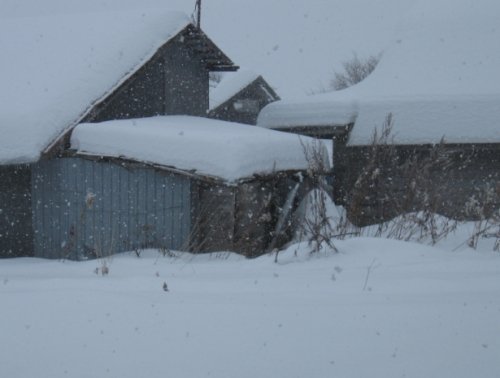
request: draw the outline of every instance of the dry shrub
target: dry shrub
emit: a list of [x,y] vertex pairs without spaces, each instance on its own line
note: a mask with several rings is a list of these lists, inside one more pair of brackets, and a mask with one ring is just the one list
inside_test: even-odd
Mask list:
[[313,189],[309,193],[307,199],[309,200],[305,212],[300,231],[301,236],[306,238],[310,249],[311,254],[320,252],[326,246],[337,253],[338,251],[333,241],[336,236],[334,228],[332,224],[332,220],[327,211],[327,204],[329,197],[328,192],[330,191],[325,180],[326,175],[330,174],[330,167],[328,161],[328,156],[325,152],[325,148],[322,142],[315,138],[311,143],[305,143],[301,141],[304,154],[308,163],[308,168],[307,172],[310,183]]
[[[393,142],[392,133],[394,121],[392,114],[388,114],[380,131],[375,130],[372,141],[364,158],[365,163],[356,179],[347,199],[347,215],[344,227],[351,221],[358,226],[373,225],[368,229],[372,235],[435,244],[455,231],[464,220],[459,216],[451,218],[441,214],[454,211],[450,208],[450,187],[449,180],[453,180],[452,173],[453,160],[443,138],[438,144],[417,148],[397,148]],[[475,188],[476,192],[464,206],[466,219],[475,219],[475,227],[468,241],[469,246],[476,248],[480,238],[496,237],[495,249],[500,249],[500,232],[498,203],[499,191],[489,185]],[[464,152],[461,156],[463,168],[469,164],[473,157]]]
[[329,85],[335,90],[339,90],[347,88],[362,81],[374,71],[380,59],[380,56],[370,56],[365,59],[360,59],[355,53],[352,58],[342,63],[343,72],[335,72],[334,77]]
[[493,249],[496,251],[500,251],[500,209],[495,208],[499,201],[499,189],[487,184],[483,189],[478,191],[478,193],[472,196],[466,204],[466,213],[471,216],[477,219],[474,223],[474,229],[467,242],[470,247],[476,249],[481,238],[494,238],[495,240]]
[[[403,153],[397,149],[392,136],[394,121],[393,116],[389,112],[380,131],[376,129],[372,137],[372,141],[365,155],[365,164],[354,183],[352,190],[348,195],[348,205],[347,212],[350,220],[355,224],[361,226],[378,223],[375,236],[385,235],[392,238],[403,240],[426,239],[430,238],[433,244],[445,237],[456,228],[456,222],[451,220],[446,221],[438,215],[444,201],[442,196],[445,192],[443,188],[444,182],[440,182],[436,177],[445,175],[450,165],[450,160],[444,148],[444,140],[423,152],[416,149],[408,149]],[[435,174],[440,171],[440,175]]]

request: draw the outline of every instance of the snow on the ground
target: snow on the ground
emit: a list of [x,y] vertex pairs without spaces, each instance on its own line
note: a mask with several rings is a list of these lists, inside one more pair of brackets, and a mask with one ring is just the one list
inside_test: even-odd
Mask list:
[[[184,253],[177,258],[163,257],[158,251],[143,252],[140,258],[129,252],[109,259],[110,274],[104,277],[93,273],[101,261],[74,262],[21,259],[0,260],[0,377],[167,377],[367,377],[500,377],[500,255],[481,245],[477,252],[462,245],[469,235],[461,231],[434,247],[399,241],[363,237],[335,242],[341,253],[307,258],[305,245],[294,245],[280,254],[278,265],[270,255],[249,261],[231,254],[192,256]],[[484,22],[445,36],[443,42],[473,40],[478,47],[491,40],[470,38],[468,31],[476,31],[489,38],[497,29],[493,1],[450,1],[411,0],[305,1],[277,0],[272,2],[216,0],[204,3],[205,31],[236,62],[268,77],[282,97],[310,90],[334,70],[335,58],[339,62],[357,52],[360,56],[379,53],[397,33],[401,25],[417,26],[428,17],[436,17],[445,28],[457,13],[469,9],[456,20],[472,20],[469,16],[482,12]],[[6,0],[2,3],[2,25],[18,32],[40,12],[75,26],[70,15],[77,12],[83,24],[82,33],[94,33],[95,23],[83,22],[89,7],[139,7],[133,0],[84,2],[56,0],[22,2]],[[445,65],[413,77],[422,86],[455,74],[457,65],[473,65],[485,74],[491,71],[479,69],[487,60],[454,61],[449,71]],[[462,77],[472,96],[497,96],[486,88],[498,88],[496,69],[489,85],[472,77]],[[4,64],[34,65],[33,72],[50,67],[37,61],[17,60],[2,43]],[[40,114],[41,107],[25,97],[16,102],[27,112],[15,122]],[[418,49],[406,59],[432,59],[441,49],[418,53]],[[9,81],[17,87],[4,86],[15,99],[19,84],[19,75],[11,75]],[[386,53],[378,71],[390,70],[391,52]],[[497,62],[498,50],[494,43],[489,50],[488,62]],[[412,52],[412,39],[404,39],[395,45]],[[435,94],[449,96],[460,93],[450,86]],[[58,118],[68,109],[56,108],[50,115]],[[48,99],[53,90],[40,84],[34,93],[48,89]],[[76,53],[69,43],[66,50],[68,59]],[[145,0],[143,4],[157,5],[164,0]],[[189,9],[195,1],[177,1]],[[408,13],[414,24],[399,15]],[[1,41],[10,41],[12,33],[3,36]],[[33,140],[40,134],[38,129],[32,130]],[[67,38],[54,30],[51,36]],[[60,79],[67,70],[55,71]],[[421,76],[425,73],[433,74],[425,81]],[[13,103],[2,95],[4,105]],[[41,48],[32,39],[29,46]],[[2,119],[2,128],[12,125]],[[119,61],[119,50],[111,65]],[[136,35],[131,22],[129,32]],[[251,162],[260,154],[255,150]],[[40,35],[40,44],[48,35]],[[169,292],[162,290],[166,281]],[[17,18],[6,22],[6,16]]]
[[[143,10],[45,15],[33,14],[9,15],[10,2],[1,2],[0,7],[1,20],[0,27],[0,46],[3,58],[0,63],[0,123],[2,134],[0,141],[0,164],[35,162],[43,150],[62,132],[80,119],[93,104],[131,75],[155,53],[159,47],[176,34],[191,21],[189,17],[182,12]],[[33,0],[19,5],[20,8]]]
[[108,276],[95,275],[94,270],[101,265],[99,260],[83,262],[53,261],[26,258],[2,260],[0,266],[0,336],[0,376],[9,378],[40,376],[56,378],[69,377],[216,377],[388,377],[491,378],[500,376],[500,255],[494,251],[465,249],[455,251],[403,242],[370,238],[355,238],[335,243],[341,253],[323,253],[315,257],[307,257],[305,245],[294,245],[280,255],[276,265],[273,256],[266,255],[251,261],[228,253],[194,256],[182,253],[176,258],[164,257],[157,251],[144,251],[138,259],[134,253],[121,254],[108,261],[110,272]]
[[134,160],[168,166],[205,175],[215,176],[231,182],[257,174],[265,174],[283,170],[302,170],[308,167],[303,145],[307,145],[312,139],[292,134],[279,132],[251,126],[197,117],[183,116],[161,116],[141,119],[109,121],[95,124],[81,124],[76,127],[71,138],[71,148],[82,154],[115,157],[124,157]]

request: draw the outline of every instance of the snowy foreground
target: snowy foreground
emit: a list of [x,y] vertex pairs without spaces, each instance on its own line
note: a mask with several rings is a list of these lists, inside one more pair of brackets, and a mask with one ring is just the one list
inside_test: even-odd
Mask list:
[[341,252],[309,257],[302,246],[295,245],[281,255],[277,265],[271,255],[248,261],[231,254],[166,257],[155,251],[144,251],[139,259],[134,253],[121,254],[109,261],[109,276],[94,274],[101,261],[76,262],[33,259],[0,260],[0,377],[21,377],[232,377],[496,377],[500,376],[500,258],[498,251],[464,249],[456,251],[390,240],[370,238],[355,238],[336,243]]

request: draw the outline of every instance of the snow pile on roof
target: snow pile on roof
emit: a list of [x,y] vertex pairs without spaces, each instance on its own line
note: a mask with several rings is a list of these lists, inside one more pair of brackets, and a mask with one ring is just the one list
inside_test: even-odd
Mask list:
[[[380,53],[393,34],[400,14],[413,6],[414,0],[306,0],[295,1],[287,0],[254,0],[250,1],[219,0],[204,2],[202,6],[202,29],[235,61],[258,72],[275,87],[282,98],[304,94],[328,82],[334,69],[355,52],[363,56]],[[84,13],[92,11],[159,8],[170,7],[191,14],[196,0],[1,0],[0,18],[4,15],[49,15],[79,12]]]
[[337,126],[346,125],[354,122],[356,113],[357,105],[355,101],[338,101],[334,107],[329,99],[323,99],[319,96],[311,96],[303,99],[287,101],[277,101],[266,106],[260,113],[257,120],[257,124],[266,128],[283,129],[305,126]]
[[77,122],[91,106],[131,75],[167,41],[185,27],[190,21],[184,13],[156,10],[152,11],[103,12],[30,17],[4,17],[0,25],[0,49],[2,53],[0,65],[0,126],[2,134],[0,141],[0,164],[33,162],[37,160],[41,152],[63,131]]
[[474,142],[480,143],[500,142],[500,76],[497,71],[500,66],[500,30],[499,26],[500,3],[494,0],[483,0],[480,5],[471,0],[456,1],[444,0],[437,3],[429,0],[417,0],[402,19],[401,30],[392,47],[386,50],[379,64],[373,73],[361,83],[345,90],[316,96],[298,102],[282,102],[270,105],[264,109],[258,123],[267,127],[275,127],[276,119],[285,118],[290,108],[296,107],[299,116],[290,116],[289,124],[317,123],[319,119],[331,117],[333,124],[355,118],[355,124],[349,141],[351,145],[369,144],[375,127],[380,127],[389,111],[394,115],[394,139],[396,143],[411,144],[439,142],[443,137],[449,143]]
[[414,0],[302,0],[298,1],[284,0],[255,0],[249,1],[217,0],[217,6],[211,6],[208,0],[204,8],[204,28],[235,61],[258,72],[276,88],[276,92],[283,98],[291,98],[305,94],[328,83],[332,76],[332,71],[355,52],[362,56],[380,53],[387,45],[399,26],[399,16],[413,6]]
[[359,103],[360,111],[349,140],[349,145],[363,145],[371,143],[375,128],[380,129],[388,113],[392,113],[394,122],[392,136],[397,144],[414,144],[439,143],[441,139],[448,143],[500,143],[500,94],[498,95],[489,95],[419,96],[376,98],[362,98]]
[[302,170],[308,167],[301,143],[306,143],[311,139],[293,134],[279,132],[253,126],[188,116],[160,116],[149,118],[111,121],[91,124],[80,124],[74,129],[71,140],[71,146],[80,154],[114,157],[124,157],[132,160],[172,167],[188,171],[194,170],[199,174],[218,177],[231,182],[257,174],[263,174],[286,170]]
[[257,79],[259,75],[249,70],[239,70],[241,71],[225,74],[218,86],[210,90],[210,110],[215,109],[231,98],[233,96],[245,88]]

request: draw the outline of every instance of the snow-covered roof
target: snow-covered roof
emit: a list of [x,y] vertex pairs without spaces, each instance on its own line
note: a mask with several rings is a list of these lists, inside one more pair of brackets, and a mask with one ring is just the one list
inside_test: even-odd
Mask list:
[[0,63],[0,126],[2,136],[0,140],[0,164],[33,162],[39,158],[41,152],[65,130],[77,123],[90,108],[129,77],[155,53],[162,45],[188,25],[190,20],[184,13],[157,10],[119,11],[93,13],[65,14],[24,17],[11,16],[2,18],[0,25],[0,49],[2,56]]
[[80,124],[72,131],[71,146],[78,154],[114,157],[122,157],[132,160],[170,167],[188,171],[194,170],[201,175],[217,177],[232,182],[258,174],[267,174],[277,171],[306,169],[308,164],[304,154],[303,143],[307,143],[311,138],[246,125],[190,116],[161,116],[149,118],[126,120],[118,120],[99,123]]
[[218,107],[252,83],[259,77],[259,75],[249,70],[241,70],[237,72],[225,74],[220,83],[214,88],[210,90],[210,110],[216,109]]
[[381,127],[388,112],[392,113],[394,121],[393,136],[396,143],[406,144],[437,143],[443,138],[450,143],[500,143],[500,76],[498,72],[500,65],[500,3],[495,0],[483,0],[480,4],[472,0],[443,0],[439,2],[416,0],[401,21],[400,31],[390,48],[386,50],[374,72],[362,82],[348,89],[292,101],[283,101],[269,105],[261,113],[257,124],[267,127],[283,127],[306,124],[330,126],[328,119],[334,124],[355,119],[355,124],[350,136],[349,145],[361,145],[370,143],[375,127]]
[[285,100],[275,102],[268,105],[260,112],[257,120],[257,124],[263,127],[277,129],[287,129],[305,126],[343,126],[352,123],[355,119],[357,106],[355,101],[347,101],[336,103],[334,107],[329,99],[323,99],[318,96],[312,96],[302,99],[285,101]]
[[366,145],[372,142],[374,131],[376,127],[380,130],[388,113],[392,113],[394,123],[392,135],[395,144],[429,144],[439,143],[442,138],[447,143],[500,143],[500,95],[489,95],[447,95],[375,97],[368,97],[361,99],[358,105],[360,109],[356,122],[349,139],[349,145]]

